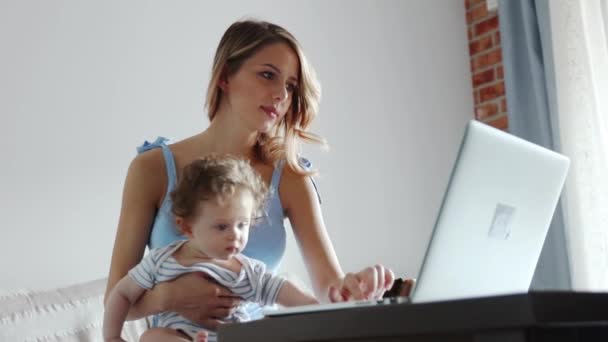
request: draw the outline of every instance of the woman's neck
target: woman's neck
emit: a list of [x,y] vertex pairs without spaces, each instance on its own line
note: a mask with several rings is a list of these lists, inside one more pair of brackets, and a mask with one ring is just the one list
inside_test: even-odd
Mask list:
[[254,155],[254,146],[257,141],[258,132],[249,130],[242,122],[235,120],[236,116],[231,113],[218,111],[207,129],[202,133],[202,137],[205,141],[206,146],[215,153],[222,154],[229,154],[244,157],[252,160]]

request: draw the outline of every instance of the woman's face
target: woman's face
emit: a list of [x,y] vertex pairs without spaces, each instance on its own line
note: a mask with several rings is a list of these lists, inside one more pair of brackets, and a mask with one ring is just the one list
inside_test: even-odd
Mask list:
[[229,77],[223,87],[231,111],[239,116],[250,130],[260,132],[267,132],[279,122],[290,108],[295,90],[298,84],[299,60],[295,52],[286,43],[275,43],[264,47],[244,62],[239,70],[233,75]]

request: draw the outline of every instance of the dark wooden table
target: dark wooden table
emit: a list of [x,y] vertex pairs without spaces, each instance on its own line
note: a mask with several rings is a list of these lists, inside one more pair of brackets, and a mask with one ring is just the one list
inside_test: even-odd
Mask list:
[[608,293],[540,292],[419,304],[399,304],[310,313],[264,319],[251,322],[221,326],[219,332],[219,342],[252,341],[404,341],[421,342],[438,341],[479,342],[492,341],[527,342],[550,341],[554,342],[569,341],[583,342],[590,341],[608,341]]

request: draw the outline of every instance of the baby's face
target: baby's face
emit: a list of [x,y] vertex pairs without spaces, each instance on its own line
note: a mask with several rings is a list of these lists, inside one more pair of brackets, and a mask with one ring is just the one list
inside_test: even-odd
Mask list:
[[209,257],[213,258],[226,260],[241,252],[245,247],[248,240],[249,232],[254,206],[254,200],[250,192],[246,190],[238,190],[231,196],[216,200],[206,201],[200,204],[198,216],[191,222],[192,226],[192,236],[190,239],[199,250]]

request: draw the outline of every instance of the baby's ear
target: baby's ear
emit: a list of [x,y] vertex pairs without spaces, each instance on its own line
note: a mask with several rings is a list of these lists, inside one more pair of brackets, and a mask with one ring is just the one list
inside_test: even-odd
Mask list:
[[176,216],[175,221],[178,228],[181,233],[187,237],[190,238],[192,237],[192,228],[189,222],[185,218],[178,216]]

